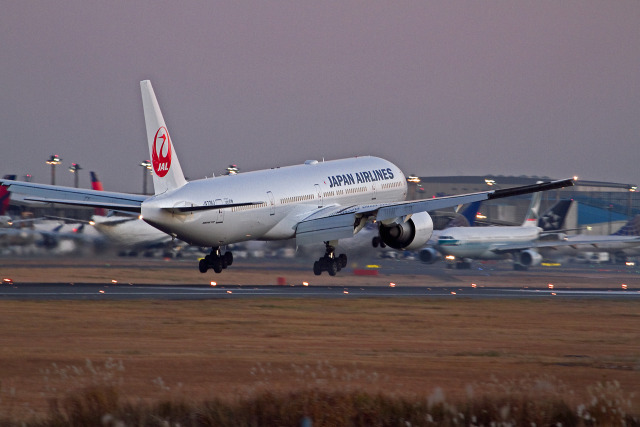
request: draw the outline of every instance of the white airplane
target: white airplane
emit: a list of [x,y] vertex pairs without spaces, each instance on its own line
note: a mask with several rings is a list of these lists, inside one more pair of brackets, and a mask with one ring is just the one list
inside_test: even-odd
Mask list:
[[211,253],[199,262],[199,270],[204,273],[210,268],[219,273],[233,262],[233,253],[220,251],[225,245],[252,240],[278,240],[295,238],[297,244],[325,243],[325,255],[314,263],[313,270],[317,276],[326,271],[332,276],[347,264],[346,254],[334,255],[338,239],[352,237],[369,222],[377,221],[384,244],[396,249],[418,249],[427,242],[433,231],[433,222],[427,211],[484,200],[570,186],[574,181],[568,179],[521,187],[422,200],[404,201],[407,193],[406,178],[399,168],[389,161],[375,157],[359,157],[329,161],[307,161],[300,165],[268,169],[187,182],[150,82],[142,80],[141,87],[149,150],[153,166],[154,196],[107,192],[5,180],[0,181],[16,192],[27,193],[29,200],[98,207],[141,213],[144,221],[161,230],[192,245],[212,247]]
[[[169,246],[174,239],[169,235],[151,226],[142,220],[139,215],[106,215],[104,209],[96,209],[96,213],[93,215],[89,224],[108,239],[108,241],[126,249],[130,249],[132,253],[137,253],[138,250],[145,250],[150,248],[164,245]],[[92,188],[97,191],[104,191],[102,184],[95,172],[91,171]]]
[[[457,268],[469,268],[471,260],[475,259],[490,260],[514,257],[514,270],[526,270],[529,266],[536,265],[541,262],[542,256],[532,248],[541,236],[543,229],[537,226],[538,215],[542,193],[536,193],[532,198],[531,203],[522,226],[459,227],[448,228],[441,231],[434,246],[421,250],[420,257],[423,262],[435,262],[441,253],[451,261],[455,261]],[[513,249],[514,245],[518,248]]]
[[[638,218],[633,218],[619,231],[611,235],[565,235],[560,227],[572,201],[560,201],[542,216],[537,227],[531,220],[531,209],[528,218],[522,226],[478,227],[463,229],[448,229],[441,235],[435,248],[455,262],[458,268],[468,268],[472,259],[492,260],[497,259],[512,258],[515,270],[525,270],[540,263],[544,257],[553,258],[576,255],[582,252],[606,252],[614,254],[620,260],[638,253],[640,245],[640,227]],[[424,262],[433,262],[430,254],[426,248],[420,255]],[[551,237],[555,235],[555,239],[541,240],[545,236]]]

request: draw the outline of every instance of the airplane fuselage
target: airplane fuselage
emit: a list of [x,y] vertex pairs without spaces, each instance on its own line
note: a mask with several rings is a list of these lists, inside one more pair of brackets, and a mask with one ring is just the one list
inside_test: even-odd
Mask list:
[[[190,182],[178,189],[157,195],[143,202],[141,208],[143,219],[151,225],[193,245],[206,246],[220,246],[232,243],[251,240],[275,240],[295,237],[296,225],[320,207],[349,206],[371,203],[397,202],[406,199],[407,183],[404,175],[397,166],[381,158],[369,156],[322,162],[308,162],[304,164],[205,179]],[[160,207],[211,206],[247,202],[263,202],[259,204],[185,213],[168,211]]]
[[507,255],[496,252],[492,250],[498,248],[502,245],[520,243],[532,243],[538,239],[541,229],[538,227],[517,227],[457,227],[444,231],[438,239],[437,250],[446,255],[452,255],[458,258],[489,259],[501,259],[506,257]]

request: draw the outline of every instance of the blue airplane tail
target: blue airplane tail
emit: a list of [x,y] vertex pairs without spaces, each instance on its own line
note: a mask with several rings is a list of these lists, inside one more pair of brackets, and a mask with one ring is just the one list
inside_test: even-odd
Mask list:
[[481,201],[471,203],[458,215],[454,218],[447,224],[446,228],[453,227],[468,227],[474,225]]
[[621,229],[611,235],[626,236],[640,236],[640,215],[636,215],[629,220]]

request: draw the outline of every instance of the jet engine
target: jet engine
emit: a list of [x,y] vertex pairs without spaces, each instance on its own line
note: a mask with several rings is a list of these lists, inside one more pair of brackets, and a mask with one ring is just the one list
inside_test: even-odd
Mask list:
[[542,260],[542,256],[537,252],[530,249],[522,251],[518,256],[518,259],[521,264],[526,267],[533,266],[540,264]]
[[441,258],[440,252],[432,248],[423,248],[419,253],[419,257],[421,261],[425,263],[430,264],[434,263]]
[[383,242],[388,246],[395,249],[404,250],[415,250],[425,245],[431,236],[433,231],[433,223],[431,218],[427,212],[420,212],[412,215],[410,219],[406,222],[394,223],[388,225],[380,224],[380,236]]

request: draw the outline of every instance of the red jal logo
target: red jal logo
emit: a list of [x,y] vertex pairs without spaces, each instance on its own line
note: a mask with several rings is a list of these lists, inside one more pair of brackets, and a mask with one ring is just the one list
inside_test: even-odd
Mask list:
[[[159,128],[155,135],[152,153],[152,163],[154,171],[158,177],[164,177],[168,172],[171,165],[171,147],[170,138],[167,130],[164,126]],[[159,140],[161,144],[158,144]]]

